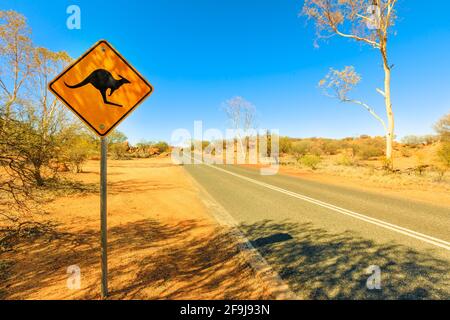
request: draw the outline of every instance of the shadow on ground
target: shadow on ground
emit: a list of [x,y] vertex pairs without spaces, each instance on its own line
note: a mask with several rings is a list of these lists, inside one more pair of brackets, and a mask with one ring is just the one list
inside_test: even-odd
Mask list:
[[[200,222],[193,220],[170,224],[162,224],[151,219],[147,219],[109,228],[109,272],[111,299],[193,299],[197,298],[218,299],[273,298],[268,294],[262,291],[253,271],[239,252],[237,244],[225,230],[219,229],[192,233],[193,229],[203,228]],[[98,246],[99,236],[98,232],[89,231],[77,234],[62,233],[49,242],[43,237],[22,248],[18,245],[16,250],[27,250],[26,259],[16,263],[7,280],[4,287],[0,286],[0,292],[3,292],[3,299],[20,299],[32,296],[57,298],[99,299],[100,251]],[[67,274],[66,270],[69,265],[78,265],[81,269],[83,286],[79,293],[66,289]]]
[[108,183],[108,190],[109,195],[114,195],[126,193],[136,193],[150,191],[166,190],[175,189],[176,187],[175,185],[167,183],[161,183],[157,181],[141,180],[134,179],[136,180],[131,180],[112,182]]
[[[287,221],[279,224],[268,221],[264,221],[254,224],[245,224],[240,227],[270,264],[290,286],[293,291],[310,299],[450,299],[450,266],[448,262],[436,259],[426,253],[420,253],[399,245],[379,245],[361,238],[350,232],[338,234],[332,234],[322,229],[315,228],[310,224],[299,224]],[[370,265],[378,265],[381,269],[381,290],[367,290],[366,283],[370,275],[365,272]]]

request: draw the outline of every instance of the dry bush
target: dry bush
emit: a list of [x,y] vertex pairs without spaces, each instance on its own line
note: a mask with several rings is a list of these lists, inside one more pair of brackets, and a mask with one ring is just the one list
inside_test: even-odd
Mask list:
[[283,154],[287,154],[291,152],[292,146],[292,140],[288,137],[280,137],[279,140],[279,152]]
[[309,153],[310,150],[312,145],[311,142],[307,141],[297,141],[293,143],[291,147],[291,154],[299,161],[301,157]]
[[298,160],[303,156],[309,154],[317,156],[331,156],[336,155],[350,149],[352,150],[352,155],[357,155],[360,159],[367,160],[372,158],[384,156],[385,152],[385,139],[382,137],[361,136],[360,138],[348,138],[339,140],[333,139],[314,138],[304,139],[290,139],[286,137],[280,140],[280,150],[288,150],[288,154],[293,155]]
[[[166,153],[170,151],[170,147],[168,143],[163,141],[156,142],[146,141],[142,141],[137,143],[135,147],[130,147],[129,153],[131,157],[138,158],[148,158]],[[202,145],[206,146],[210,143],[203,140]]]
[[441,146],[438,152],[438,157],[442,165],[447,168],[450,168],[450,113],[441,118],[435,126],[435,129],[439,135],[441,142]]
[[323,154],[330,155],[334,155],[338,154],[338,152],[344,148],[344,144],[339,140],[328,139],[324,139],[321,144],[321,149],[323,153]]
[[439,150],[438,151],[438,155],[439,159],[443,166],[450,168],[450,140],[449,142],[445,141],[446,142],[443,142]]
[[400,150],[402,157],[409,158],[413,156],[413,151],[409,148],[411,147],[403,146]]
[[303,155],[305,156],[301,157],[300,162],[302,165],[310,168],[314,170],[316,170],[321,162],[322,161],[320,157],[316,155],[309,154],[307,155]]
[[62,149],[63,156],[62,156],[64,163],[68,163],[70,168],[75,172],[79,173],[83,172],[83,164],[90,158],[98,153],[99,146],[96,138],[86,132],[81,132],[79,133],[74,133],[68,140],[66,144]]
[[354,152],[354,154],[363,160],[367,160],[372,158],[384,156],[385,154],[385,142],[383,138],[375,137],[376,138],[360,139],[354,141],[351,146]]
[[408,135],[410,136],[406,136],[402,139],[402,143],[407,146],[412,147],[418,147],[423,146],[430,145],[438,141],[438,137],[432,135],[418,136],[412,135]]
[[126,160],[131,158],[131,156],[128,152],[129,150],[129,146],[127,142],[127,138],[125,134],[117,130],[116,130],[110,134],[107,139],[108,139],[108,151],[112,156],[113,159],[118,160]]
[[355,159],[346,154],[341,154],[338,159],[337,158],[336,164],[342,166],[346,166],[350,167],[357,166],[357,163]]
[[159,152],[159,154],[163,153],[168,152],[170,148],[167,142],[161,141],[158,142],[152,145],[153,148],[157,148]]

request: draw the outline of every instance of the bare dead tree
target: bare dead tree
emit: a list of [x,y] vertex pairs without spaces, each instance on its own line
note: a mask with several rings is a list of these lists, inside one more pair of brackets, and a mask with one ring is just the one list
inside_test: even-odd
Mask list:
[[378,89],[376,90],[384,97],[387,121],[386,150],[386,158],[388,167],[393,169],[393,143],[395,126],[393,109],[391,99],[391,72],[393,65],[390,64],[388,56],[388,39],[390,35],[396,19],[395,6],[398,0],[306,0],[303,9],[302,13],[315,22],[318,39],[327,39],[338,36],[366,44],[380,52],[384,73],[384,90]]
[[389,134],[387,125],[386,124],[382,117],[378,115],[374,109],[366,103],[360,100],[349,98],[348,94],[361,80],[361,76],[356,73],[355,69],[351,66],[347,66],[342,70],[336,70],[331,68],[328,74],[319,83],[319,87],[323,89],[324,94],[329,97],[338,99],[342,102],[356,104],[361,106],[367,110],[375,119],[381,123],[385,132],[386,136]]
[[434,127],[437,133],[439,134],[441,141],[445,141],[450,142],[450,113],[449,113],[444,116],[436,123]]
[[[254,147],[250,145],[250,141],[251,129],[255,129],[256,125],[256,109],[254,105],[242,97],[236,96],[226,101],[224,105],[224,109],[228,119],[230,125],[235,131],[235,145],[240,142],[240,150],[245,150],[245,158],[248,159],[249,155],[249,150]],[[242,141],[244,138],[244,145],[242,145]],[[242,133],[245,135],[244,137],[240,134]]]
[[252,128],[254,128],[256,120],[256,110],[253,104],[243,98],[243,97],[237,96],[226,101],[224,109],[230,124],[233,129],[246,131]]

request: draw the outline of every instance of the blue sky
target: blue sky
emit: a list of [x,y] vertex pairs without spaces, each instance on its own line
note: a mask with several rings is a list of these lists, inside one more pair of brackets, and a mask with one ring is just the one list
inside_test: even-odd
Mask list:
[[[279,129],[282,135],[301,137],[343,137],[364,134],[383,135],[381,125],[359,106],[344,105],[323,96],[317,88],[317,83],[327,72],[330,67],[340,68],[353,64],[364,79],[352,96],[366,101],[384,116],[383,101],[374,88],[382,86],[383,76],[379,53],[368,47],[343,39],[335,38],[314,48],[314,28],[298,15],[304,1],[295,0],[180,0],[124,1],[110,0],[107,4],[101,0],[77,1],[49,0],[43,1],[21,0],[1,0],[0,9],[13,9],[25,15],[33,31],[34,43],[55,50],[65,50],[75,59],[100,39],[108,39],[155,87],[154,94],[120,125],[119,129],[127,134],[131,141],[169,139],[174,129],[185,128],[192,131],[194,120],[202,120],[205,128],[226,128],[226,118],[221,106],[225,100],[238,95],[250,101],[257,107],[259,128]],[[433,133],[432,126],[441,116],[450,111],[450,34],[450,1],[434,1],[432,7],[421,0],[399,0],[398,13],[400,18],[395,27],[397,35],[391,38],[390,49],[391,61],[394,65],[392,89],[398,136]],[[80,5],[82,24],[81,30],[69,30],[66,26],[66,8],[72,4]]]

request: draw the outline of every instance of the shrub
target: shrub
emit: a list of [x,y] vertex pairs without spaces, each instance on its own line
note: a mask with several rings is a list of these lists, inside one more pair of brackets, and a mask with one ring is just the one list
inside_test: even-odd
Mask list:
[[336,155],[341,148],[342,150],[342,143],[338,140],[325,140],[322,145],[321,148],[322,152],[328,155]]
[[425,135],[427,136],[423,136],[424,143],[427,145],[431,145],[439,141],[439,137],[438,136],[430,135]]
[[280,137],[279,140],[279,149],[280,153],[288,154],[291,151],[292,147],[292,143],[289,137]]
[[324,155],[324,153],[321,145],[316,143],[317,144],[313,144],[309,149],[309,153],[313,155],[318,156]]
[[108,142],[111,146],[113,144],[125,143],[127,140],[127,136],[123,133],[117,130],[114,130],[108,137]]
[[435,129],[439,136],[442,142],[443,141],[450,141],[450,113],[448,113],[448,114],[441,118],[437,124],[436,122]]
[[415,147],[422,145],[430,145],[437,141],[438,141],[438,137],[432,135],[418,136],[412,135],[408,135],[410,136],[406,136],[402,139],[402,143],[408,146]]
[[321,159],[319,156],[313,155],[306,155],[302,157],[301,158],[300,160],[301,164],[314,170],[316,170],[321,161]]
[[366,160],[370,159],[371,158],[382,156],[384,153],[384,151],[376,147],[377,146],[364,145],[357,151],[357,155],[361,157],[361,159]]
[[113,159],[119,160],[120,159],[128,159],[129,157],[127,153],[128,152],[129,146],[127,142],[127,138],[125,134],[119,131],[116,130],[108,136],[108,149],[111,153],[113,157]]
[[158,152],[161,153],[168,152],[170,148],[168,144],[169,143],[163,142],[165,141],[160,141],[160,142],[153,144],[152,147],[156,148],[160,151]]
[[402,138],[402,143],[408,146],[417,146],[422,144],[420,137],[414,135],[410,135]]
[[346,154],[342,154],[338,159],[336,162],[337,165],[346,166],[355,166],[356,164],[355,160],[347,155]]
[[124,143],[114,143],[116,144],[112,144],[109,148],[110,153],[111,152],[113,159],[118,160],[128,159],[129,157],[127,153],[128,149],[128,146]]
[[298,160],[309,152],[311,148],[311,142],[307,141],[299,141],[294,143],[293,143],[291,147],[291,154]]
[[88,159],[91,155],[95,154],[96,150],[94,142],[89,135],[85,134],[80,134],[82,135],[77,135],[73,137],[71,143],[70,141],[70,146],[65,146],[64,150],[66,154],[65,159],[76,173],[82,172],[82,166]]
[[385,141],[381,138],[373,138],[371,139],[367,139],[361,140],[357,143],[352,146],[354,153],[362,159],[367,160],[371,158],[383,156],[385,151]]
[[136,147],[140,149],[145,149],[151,147],[152,143],[151,141],[143,140],[142,140],[136,144]]
[[438,152],[438,156],[440,161],[445,167],[450,168],[450,142],[446,142],[448,141],[444,142],[443,142]]
[[419,165],[415,167],[414,170],[418,176],[423,176],[429,166],[427,165]]
[[444,177],[447,172],[449,167],[447,166],[441,165],[437,165],[439,166],[435,166],[434,169],[437,174],[437,178],[436,176],[435,181],[440,182],[442,182],[444,179]]
[[450,169],[450,113],[442,118],[435,126],[435,130],[439,135],[442,144],[438,151],[438,157],[443,166]]
[[401,150],[401,154],[402,156],[407,158],[412,157],[413,153],[408,147],[402,147]]

